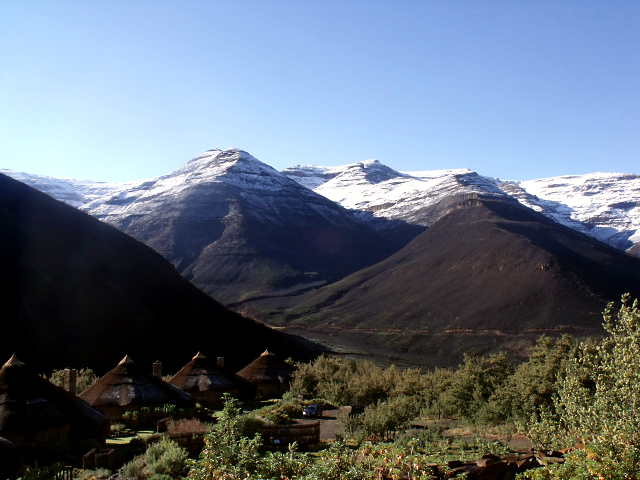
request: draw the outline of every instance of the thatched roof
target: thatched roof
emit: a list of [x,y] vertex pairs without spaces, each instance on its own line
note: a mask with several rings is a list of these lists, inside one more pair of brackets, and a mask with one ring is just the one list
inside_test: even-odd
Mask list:
[[226,391],[236,390],[246,393],[252,390],[255,394],[255,388],[246,380],[235,373],[228,370],[206,357],[202,353],[198,352],[198,354],[169,380],[169,383],[187,392],[197,394],[198,392],[215,391],[223,392]]
[[11,442],[3,437],[0,437],[0,478],[7,479],[17,478],[20,465],[20,455],[17,447]]
[[194,398],[187,393],[142,369],[126,355],[117,366],[102,377],[93,385],[79,395],[85,401],[95,407],[111,406],[126,407],[159,406],[169,404],[184,408],[188,408],[194,406]]
[[294,367],[278,357],[273,353],[266,350],[262,355],[238,372],[238,375],[255,384],[281,384],[289,382],[293,373]]
[[24,433],[35,432],[70,424],[70,436],[73,441],[85,438],[104,438],[108,428],[108,419],[81,399],[59,387],[54,385],[31,370],[14,355],[0,370],[0,433]]

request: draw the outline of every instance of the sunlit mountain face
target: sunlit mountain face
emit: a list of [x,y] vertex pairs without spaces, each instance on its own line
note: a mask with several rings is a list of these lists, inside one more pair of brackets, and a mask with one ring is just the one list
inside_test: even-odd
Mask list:
[[542,333],[586,336],[601,333],[601,312],[607,302],[626,292],[640,292],[638,249],[640,244],[640,178],[636,175],[602,173],[519,182],[486,177],[467,169],[414,172],[399,172],[374,160],[337,167],[295,166],[279,172],[239,149],[206,151],[175,172],[154,179],[116,184],[54,179],[9,171],[11,175],[133,236],[164,256],[183,277],[232,309],[268,323],[277,324],[327,344],[344,344],[340,348],[371,352],[392,359],[399,355],[416,363],[456,362],[464,350],[480,353],[505,348],[520,353]]

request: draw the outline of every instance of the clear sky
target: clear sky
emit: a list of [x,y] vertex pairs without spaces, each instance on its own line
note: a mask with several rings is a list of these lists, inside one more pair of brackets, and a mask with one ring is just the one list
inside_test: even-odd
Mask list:
[[278,169],[297,164],[340,165],[375,158],[399,171],[470,168],[484,175],[520,180],[601,171],[640,173],[640,1],[606,0],[545,1],[313,0],[0,0],[0,168],[59,177],[112,181],[143,179],[169,173],[210,148],[240,148]]

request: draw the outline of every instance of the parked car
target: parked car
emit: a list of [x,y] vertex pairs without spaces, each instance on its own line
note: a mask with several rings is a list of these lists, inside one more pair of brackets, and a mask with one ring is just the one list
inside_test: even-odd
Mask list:
[[308,417],[321,417],[322,415],[322,409],[319,405],[315,404],[312,404],[303,409],[303,416]]

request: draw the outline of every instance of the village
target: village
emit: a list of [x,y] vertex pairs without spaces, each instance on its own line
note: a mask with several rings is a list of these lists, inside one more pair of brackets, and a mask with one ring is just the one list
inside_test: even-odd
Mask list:
[[[199,352],[173,376],[163,377],[161,361],[147,366],[138,364],[128,355],[102,377],[93,379],[91,386],[78,393],[78,371],[68,368],[63,370],[61,387],[26,366],[14,353],[0,371],[0,478],[37,480],[137,479],[156,478],[148,467],[149,458],[169,450],[178,453],[172,467],[164,467],[165,478],[180,479],[187,474],[188,457],[203,462],[189,473],[189,478],[198,478],[198,468],[205,470],[204,478],[238,478],[224,475],[224,468],[246,469],[242,456],[263,455],[274,460],[278,475],[294,458],[300,471],[317,466],[323,479],[323,465],[370,462],[366,456],[376,457],[383,466],[360,465],[357,478],[418,478],[437,479],[464,477],[503,480],[514,478],[516,473],[563,461],[564,451],[533,451],[531,442],[521,434],[501,443],[498,435],[484,437],[490,441],[469,448],[477,439],[451,447],[453,439],[436,438],[446,425],[458,425],[449,418],[415,421],[420,409],[399,407],[394,396],[375,398],[373,377],[392,384],[417,387],[416,392],[405,392],[402,398],[429,402],[421,383],[428,377],[415,370],[381,369],[370,364],[320,356],[314,363],[293,365],[268,350],[235,374],[226,368],[224,357],[209,358]],[[348,446],[341,441],[359,425],[388,408],[392,410],[377,428],[362,430],[367,438]],[[242,411],[260,412],[258,424],[239,426]],[[409,426],[423,431],[407,444],[399,432]],[[341,391],[332,395],[321,385],[328,380]],[[206,461],[215,456],[216,470],[206,469]],[[345,406],[348,398],[364,402]],[[352,478],[340,471],[335,478]],[[300,393],[306,384],[312,393]],[[222,450],[216,445],[222,435]],[[317,452],[318,457],[299,452]],[[351,379],[344,375],[351,370]]]
[[[195,418],[204,411],[211,412],[222,408],[225,394],[237,398],[253,406],[257,401],[281,396],[288,388],[294,367],[268,350],[236,374],[224,367],[224,358],[209,359],[200,352],[173,376],[165,380],[162,376],[162,364],[156,361],[150,369],[136,363],[127,355],[117,365],[84,391],[77,392],[76,369],[64,369],[64,388],[58,387],[32,370],[14,354],[0,371],[0,478],[16,478],[26,466],[48,461],[52,452],[62,452],[61,446],[76,446],[68,451],[75,451],[83,445],[94,446],[82,454],[82,463],[74,466],[86,469],[106,468],[115,472],[128,458],[119,453],[118,448],[123,443],[111,440],[121,429],[122,437],[130,436],[133,430],[149,429],[153,432],[166,430],[166,422],[172,418]],[[194,453],[202,449],[204,432],[198,436],[190,432],[174,435]],[[314,422],[310,429],[306,427],[304,433],[311,431],[310,443],[317,443],[319,439],[318,422]]]

